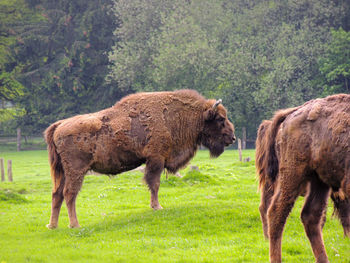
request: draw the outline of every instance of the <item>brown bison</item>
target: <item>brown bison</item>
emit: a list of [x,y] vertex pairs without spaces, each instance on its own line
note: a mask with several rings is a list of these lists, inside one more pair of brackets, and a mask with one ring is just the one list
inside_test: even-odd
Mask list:
[[[260,125],[258,129],[256,143],[256,154],[255,158],[256,162],[256,171],[259,178],[259,187],[261,194],[261,198],[259,207],[260,215],[263,226],[263,232],[266,239],[268,239],[268,233],[267,212],[274,194],[277,183],[275,180],[273,181],[269,177],[266,170],[265,163],[265,158],[267,149],[265,149],[267,145],[267,139],[266,132],[269,128],[272,122],[271,120],[264,120]],[[306,195],[308,184],[305,184],[301,189],[299,195],[304,196]],[[325,223],[325,217],[323,221]]]
[[304,225],[305,231],[309,239],[317,262],[328,262],[322,236],[322,227],[325,219],[327,203],[330,192],[334,203],[335,213],[340,219],[343,227],[345,236],[350,236],[350,95],[340,94],[321,99],[312,100],[299,107],[284,110],[277,112],[271,121],[264,121],[259,128],[257,139],[256,164],[261,192],[260,212],[265,236],[269,238],[270,244],[270,262],[281,262],[281,244],[284,225],[297,197],[306,191],[306,200],[301,215],[301,219]]
[[228,120],[226,109],[219,103],[222,101],[207,100],[195,91],[191,90],[179,90],[181,91],[169,92],[139,93],[127,96],[109,108],[96,113],[81,115],[58,121],[50,126],[44,133],[48,148],[53,186],[52,195],[52,207],[49,228],[57,228],[60,209],[64,198],[66,203],[71,227],[79,227],[75,207],[76,198],[83,182],[84,176],[88,170],[106,174],[116,174],[133,169],[144,163],[146,164],[145,179],[151,193],[150,206],[156,210],[162,208],[158,201],[158,192],[161,174],[164,169],[172,173],[185,166],[194,155],[199,145],[203,145],[209,149],[211,156],[217,157],[224,151],[224,147],[232,144],[235,140],[233,124]]

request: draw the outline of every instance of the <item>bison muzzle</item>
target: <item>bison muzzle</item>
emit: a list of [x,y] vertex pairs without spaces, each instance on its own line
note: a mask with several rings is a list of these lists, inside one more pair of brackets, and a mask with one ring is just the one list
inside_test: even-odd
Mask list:
[[191,90],[182,90],[171,92],[139,93],[127,96],[111,107],[95,113],[75,116],[64,120],[60,120],[50,126],[44,133],[48,148],[53,186],[51,216],[48,228],[57,228],[59,214],[63,199],[66,203],[71,227],[79,227],[75,207],[76,197],[82,185],[85,174],[90,170],[106,174],[116,174],[133,169],[145,163],[146,165],[144,178],[151,193],[150,206],[156,210],[162,208],[158,201],[158,192],[161,174],[164,169],[173,173],[185,166],[194,155],[199,145],[203,145],[209,149],[211,156],[218,157],[224,150],[225,146],[232,144],[235,140],[233,124],[227,119],[227,111],[219,101],[213,100],[207,100],[195,91]]

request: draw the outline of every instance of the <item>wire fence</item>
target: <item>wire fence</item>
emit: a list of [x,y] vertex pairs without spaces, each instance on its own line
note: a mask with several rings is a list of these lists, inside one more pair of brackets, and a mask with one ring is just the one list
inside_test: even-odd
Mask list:
[[[21,150],[42,150],[46,149],[46,144],[43,137],[41,136],[22,136],[21,139]],[[9,137],[10,136],[0,136],[0,152],[5,151],[17,151],[17,137],[13,136]]]

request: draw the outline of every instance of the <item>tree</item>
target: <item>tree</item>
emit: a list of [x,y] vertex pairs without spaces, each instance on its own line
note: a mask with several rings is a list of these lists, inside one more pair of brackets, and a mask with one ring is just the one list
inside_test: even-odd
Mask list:
[[17,40],[17,34],[23,32],[21,28],[24,24],[28,24],[38,19],[34,12],[26,6],[24,0],[5,0],[0,2],[0,103],[0,122],[4,122],[10,120],[23,114],[23,110],[15,103],[19,97],[23,96],[24,88],[15,78],[15,72],[10,68],[15,63],[15,59],[10,54],[10,48]]
[[161,30],[163,19],[169,15],[179,2],[168,0],[164,1],[150,0],[152,1],[140,0],[133,1],[125,0],[114,1],[114,11],[115,15],[121,22],[121,26],[116,29],[115,34],[119,41],[114,45],[110,54],[109,59],[113,65],[110,69],[108,79],[117,83],[119,89],[127,93],[139,90],[153,90],[153,81],[152,77],[153,65],[153,57],[157,55],[159,44],[157,41],[157,37]]
[[[216,13],[220,11],[220,5],[211,1],[201,1],[201,3],[194,1],[189,4],[185,1],[178,4],[175,10],[165,18],[163,19],[159,34],[155,37],[158,48],[153,57],[151,76],[152,80],[150,83],[154,90],[163,90],[189,88],[197,90],[205,95],[209,95],[217,87],[218,68],[220,61],[221,55],[216,49],[215,32],[211,31],[211,26],[215,26],[214,20],[207,16],[215,17],[212,12]],[[149,90],[153,90],[150,86]]]
[[24,95],[17,101],[25,110],[26,115],[17,119],[18,123],[26,128],[28,132],[40,132],[51,123],[58,119],[81,113],[93,111],[106,106],[106,101],[112,105],[111,99],[118,97],[119,94],[111,94],[103,89],[107,87],[105,79],[108,69],[109,63],[107,54],[114,40],[113,32],[118,22],[110,11],[111,0],[69,1],[63,0],[59,1],[47,0],[26,0],[27,5],[40,14],[40,19],[34,23],[22,25],[27,30],[22,30],[17,37],[17,41],[12,47],[12,54],[16,62],[11,69],[16,72],[16,77],[25,88]]
[[164,0],[91,0],[61,1],[47,0],[15,0],[14,4],[8,0],[4,0],[5,11],[1,17],[4,22],[0,27],[6,29],[7,36],[0,35],[0,42],[11,48],[11,52],[4,51],[0,44],[0,81],[17,105],[24,109],[25,115],[17,119],[17,124],[26,127],[28,132],[40,131],[53,121],[73,115],[92,111],[109,106],[124,95],[137,91],[170,90],[184,88],[196,89],[207,97],[222,98],[239,133],[243,127],[247,127],[248,137],[254,138],[261,119],[270,118],[274,110],[298,105],[313,98],[337,92],[348,92],[349,71],[346,59],[348,59],[349,1],[321,0],[252,1],[240,0]]
[[121,19],[121,27],[115,31],[119,41],[113,48],[110,58],[113,64],[109,77],[118,83],[118,87],[129,91],[140,90],[164,90],[184,88],[196,89],[206,96],[222,98],[238,131],[239,136],[242,127],[247,127],[248,136],[254,139],[258,125],[262,119],[271,117],[275,110],[299,105],[311,99],[322,95],[323,89],[321,80],[322,76],[318,62],[331,40],[331,29],[348,23],[348,14],[343,11],[348,9],[349,5],[343,1],[315,0],[280,1],[210,0],[147,1],[143,0],[133,1],[119,0],[114,3],[116,15]]
[[320,59],[320,69],[324,77],[323,79],[324,89],[323,94],[327,95],[335,93],[350,93],[350,32],[346,32],[342,28],[332,31],[332,40],[330,44],[324,57]]

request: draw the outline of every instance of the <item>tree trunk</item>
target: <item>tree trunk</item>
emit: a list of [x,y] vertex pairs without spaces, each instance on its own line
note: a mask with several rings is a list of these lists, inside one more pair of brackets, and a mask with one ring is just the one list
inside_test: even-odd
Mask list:
[[21,129],[19,128],[17,128],[17,151],[21,151]]

